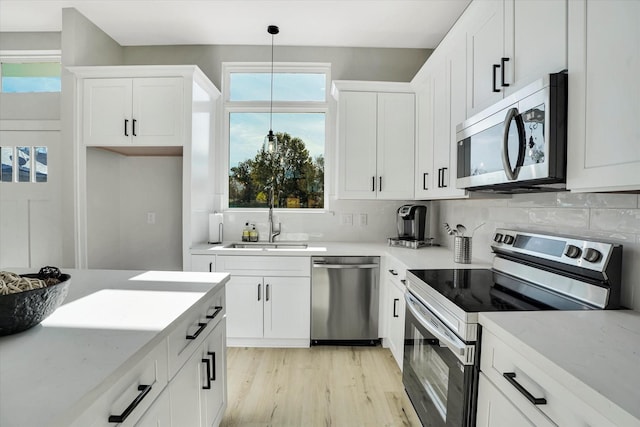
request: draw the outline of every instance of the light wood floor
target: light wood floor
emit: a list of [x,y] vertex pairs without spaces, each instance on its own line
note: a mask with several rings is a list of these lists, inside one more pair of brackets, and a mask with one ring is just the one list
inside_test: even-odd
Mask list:
[[220,426],[338,426],[421,426],[419,420],[403,388],[400,371],[390,351],[381,347],[348,347],[316,346],[306,349],[237,348],[228,348],[228,407]]

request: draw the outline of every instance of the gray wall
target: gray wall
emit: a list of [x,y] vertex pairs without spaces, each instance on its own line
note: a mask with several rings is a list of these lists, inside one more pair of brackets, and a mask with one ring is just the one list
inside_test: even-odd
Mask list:
[[[331,63],[331,77],[335,80],[353,80],[409,82],[428,58],[432,51],[428,49],[347,48],[333,47],[302,47],[276,46],[274,50],[274,62],[324,62]],[[221,89],[221,71],[223,62],[271,62],[271,49],[267,46],[224,46],[182,45],[173,46],[124,47],[124,63],[130,65],[155,65],[193,64],[198,65],[207,75],[217,87]]]
[[[62,197],[63,207],[63,242],[64,266],[78,266],[77,252],[77,245],[87,243],[80,242],[76,235],[76,222],[81,220],[76,216],[76,186],[80,180],[84,181],[85,177],[79,177],[76,164],[71,161],[75,158],[74,148],[77,143],[77,136],[74,131],[75,117],[74,113],[75,85],[75,77],[65,70],[64,67],[86,65],[116,65],[122,62],[123,55],[121,46],[94,24],[73,8],[64,8],[62,12],[62,34],[61,39],[63,72],[62,78],[61,120],[62,126],[62,158],[68,161],[67,167],[64,168]],[[82,151],[77,154],[84,157],[86,152]]]
[[61,32],[0,32],[0,50],[61,50]]

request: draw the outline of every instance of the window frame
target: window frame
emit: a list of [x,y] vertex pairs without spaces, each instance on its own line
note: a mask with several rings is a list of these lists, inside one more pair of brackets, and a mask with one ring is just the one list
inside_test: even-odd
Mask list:
[[[37,63],[41,62],[58,63],[62,66],[61,59],[61,50],[0,50],[0,63]],[[2,68],[0,65],[0,93],[7,93],[2,90]],[[49,93],[47,92],[18,92],[21,93]],[[61,93],[59,92],[49,92],[52,93]]]
[[[222,64],[223,121],[222,125],[223,140],[220,166],[223,172],[222,211],[244,212],[255,212],[266,211],[268,208],[241,208],[229,207],[230,131],[230,113],[270,112],[271,101],[230,101],[230,73],[271,73],[272,62],[228,62]],[[273,101],[273,113],[321,113],[325,115],[324,151],[323,156],[325,160],[324,191],[324,197],[323,208],[274,208],[279,212],[288,212],[323,213],[328,210],[329,194],[329,183],[327,169],[328,146],[329,136],[332,121],[330,104],[331,90],[331,63],[306,63],[274,62],[273,67],[273,73],[316,73],[325,75],[325,101]],[[276,133],[281,130],[273,129]],[[265,128],[265,135],[269,131]]]

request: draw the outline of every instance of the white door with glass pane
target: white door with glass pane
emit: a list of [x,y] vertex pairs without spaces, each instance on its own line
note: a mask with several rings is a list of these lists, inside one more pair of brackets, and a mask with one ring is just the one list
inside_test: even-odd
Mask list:
[[0,176],[0,260],[0,267],[21,267],[38,269],[46,265],[62,265],[61,200],[60,134],[59,130],[29,130],[29,126],[40,127],[36,121],[24,125],[22,130],[0,130],[2,172]]

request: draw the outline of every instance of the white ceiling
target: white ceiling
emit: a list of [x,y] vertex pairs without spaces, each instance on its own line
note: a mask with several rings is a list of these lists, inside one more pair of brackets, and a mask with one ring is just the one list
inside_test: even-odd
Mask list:
[[435,48],[471,0],[72,0],[0,0],[0,32],[27,31],[61,31],[61,9],[67,7],[74,7],[123,46],[187,44],[240,45],[262,45],[271,43],[271,37],[265,29],[271,24],[280,26],[280,34],[275,37],[275,44],[285,46],[329,46],[415,48]]

